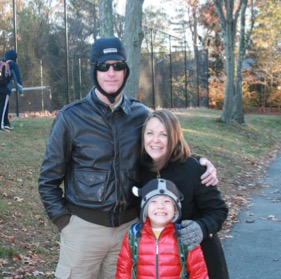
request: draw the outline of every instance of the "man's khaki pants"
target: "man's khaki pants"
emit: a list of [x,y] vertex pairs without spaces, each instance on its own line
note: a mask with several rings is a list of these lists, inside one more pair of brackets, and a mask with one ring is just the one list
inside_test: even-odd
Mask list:
[[59,262],[55,274],[56,278],[63,279],[111,279],[115,278],[117,259],[124,237],[131,224],[136,223],[137,219],[115,228],[98,225],[88,222],[74,215],[70,218],[70,222],[62,231],[60,237],[60,253]]

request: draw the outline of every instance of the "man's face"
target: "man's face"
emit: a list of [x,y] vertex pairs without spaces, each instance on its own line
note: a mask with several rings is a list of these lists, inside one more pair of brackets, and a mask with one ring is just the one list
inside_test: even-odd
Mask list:
[[[109,93],[114,93],[119,90],[119,89],[122,85],[125,77],[125,73],[126,69],[118,71],[119,70],[114,70],[113,66],[110,66],[108,70],[104,72],[97,70],[97,80],[100,86],[106,93],[111,94]],[[121,61],[113,60],[109,60],[104,63],[111,64],[118,62],[122,62]]]

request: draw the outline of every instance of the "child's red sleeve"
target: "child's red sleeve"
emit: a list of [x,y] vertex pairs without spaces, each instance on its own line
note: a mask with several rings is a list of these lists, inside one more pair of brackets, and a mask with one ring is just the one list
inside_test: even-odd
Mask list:
[[118,256],[117,268],[116,275],[115,279],[131,279],[132,266],[133,264],[131,251],[128,238],[128,233],[126,233],[126,234],[123,241],[120,252]]
[[188,250],[188,255],[186,265],[187,270],[189,275],[189,279],[209,279],[208,272],[203,253],[200,244],[193,249],[189,251]]

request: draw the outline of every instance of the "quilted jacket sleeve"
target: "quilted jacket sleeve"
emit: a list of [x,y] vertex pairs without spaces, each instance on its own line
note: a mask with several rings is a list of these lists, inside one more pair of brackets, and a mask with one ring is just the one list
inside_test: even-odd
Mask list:
[[186,265],[187,265],[187,270],[189,275],[189,279],[209,279],[207,268],[202,250],[200,244],[193,249],[189,251],[188,252],[188,257]]
[[128,238],[128,233],[127,233],[124,238],[120,252],[118,258],[117,266],[116,279],[131,279],[132,265],[133,267],[132,261],[132,257],[129,243]]

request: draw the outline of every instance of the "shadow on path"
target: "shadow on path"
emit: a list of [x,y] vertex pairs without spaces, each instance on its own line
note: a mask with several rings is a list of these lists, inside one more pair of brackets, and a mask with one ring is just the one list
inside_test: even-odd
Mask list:
[[266,178],[259,180],[264,186],[252,195],[252,202],[242,210],[238,217],[240,222],[235,224],[231,232],[229,233],[227,238],[222,241],[229,269],[230,279],[251,279],[260,278],[281,279],[281,155],[268,167],[266,174]]

